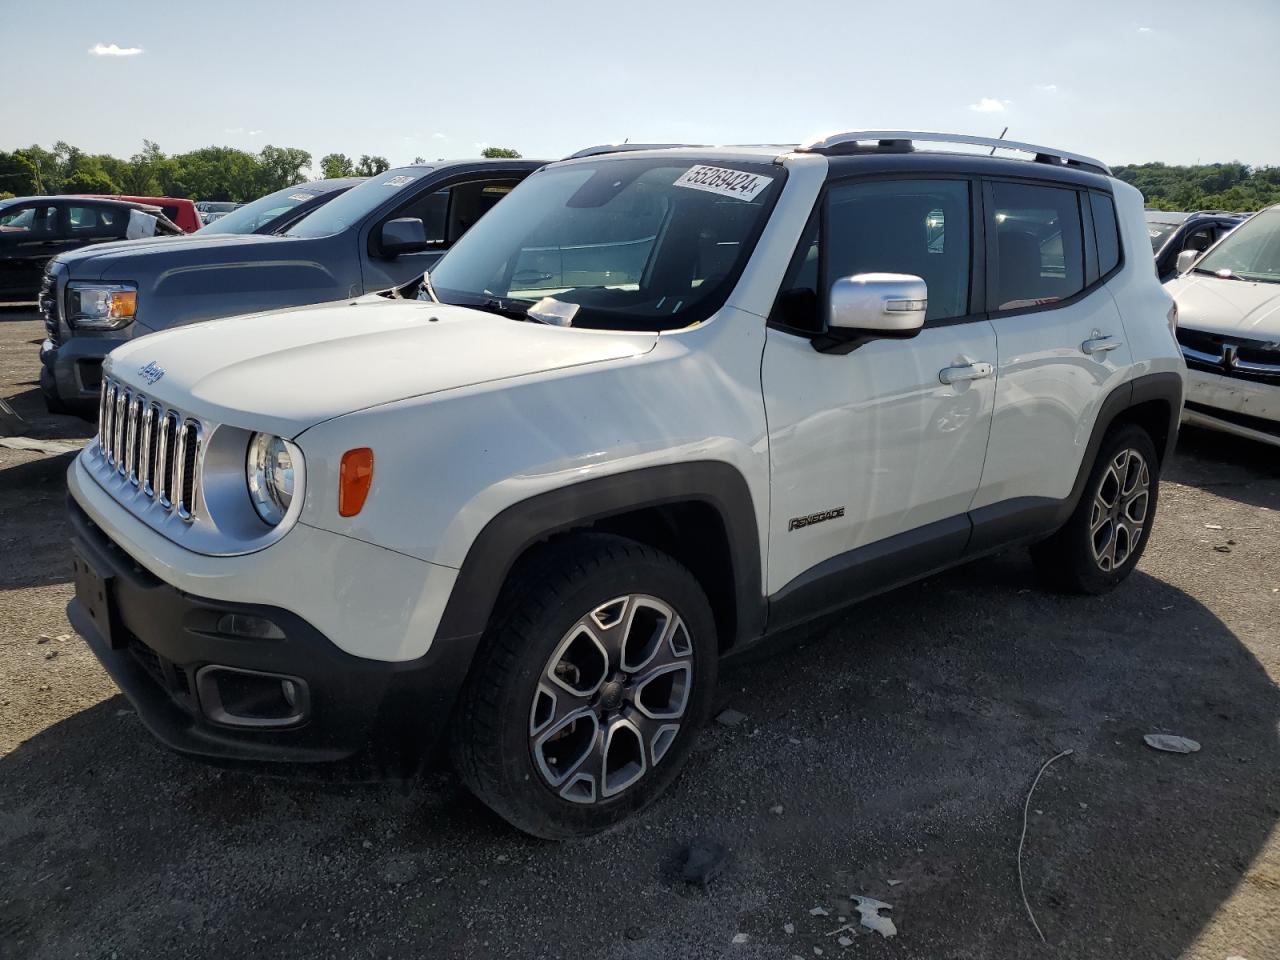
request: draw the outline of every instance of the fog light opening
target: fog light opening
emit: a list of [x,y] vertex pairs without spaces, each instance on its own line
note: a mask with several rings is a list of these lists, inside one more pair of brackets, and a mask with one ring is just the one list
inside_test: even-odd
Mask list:
[[215,723],[231,726],[258,728],[277,728],[295,725],[306,719],[309,712],[309,690],[305,681],[298,678],[217,665],[202,667],[195,677],[200,707],[204,714]]

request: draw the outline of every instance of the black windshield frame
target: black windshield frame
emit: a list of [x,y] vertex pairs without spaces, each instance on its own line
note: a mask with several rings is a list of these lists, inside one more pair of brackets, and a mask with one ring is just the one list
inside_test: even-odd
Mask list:
[[[518,319],[539,298],[537,289],[516,296],[518,265],[549,230],[559,241],[559,252],[585,248],[568,237],[555,235],[557,219],[563,217],[566,231],[583,226],[568,220],[567,211],[583,208],[603,210],[649,173],[644,189],[667,204],[653,236],[630,240],[618,236],[594,245],[609,252],[604,257],[623,257],[622,248],[648,241],[651,245],[635,282],[557,284],[547,295],[579,306],[572,327],[625,331],[664,331],[684,328],[705,321],[723,307],[754,252],[786,183],[786,168],[769,160],[668,154],[657,156],[602,157],[549,166],[531,175],[453,247],[430,272],[430,294],[441,303],[482,308]],[[673,293],[659,298],[660,285],[646,286],[655,274],[654,262],[682,264],[681,251],[701,241],[714,248],[737,247],[730,265],[704,279],[715,281],[704,289],[700,278],[691,283],[688,296]],[[701,166],[723,168],[768,181],[750,200],[674,184],[681,175]],[[581,203],[578,197],[598,182],[624,184],[598,204]],[[720,232],[707,239],[705,225],[690,215],[720,204]],[[497,279],[500,269],[502,280],[497,290],[479,280],[480,275]],[[543,204],[539,190],[574,191],[563,198],[552,193]],[[637,233],[646,229],[619,217]],[[491,275],[478,265],[500,266]],[[607,258],[595,268],[618,266]],[[675,221],[684,233],[669,233]],[[575,178],[552,185],[561,176]],[[675,308],[666,313],[666,300]],[[702,262],[698,252],[689,256]]]

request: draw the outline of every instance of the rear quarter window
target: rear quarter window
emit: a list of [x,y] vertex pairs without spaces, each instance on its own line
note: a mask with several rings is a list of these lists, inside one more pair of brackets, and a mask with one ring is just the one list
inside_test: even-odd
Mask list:
[[1084,289],[1084,238],[1078,193],[1074,189],[1015,183],[997,182],[992,184],[995,208],[988,229],[995,240],[995,281],[992,300],[994,310],[1016,310],[1048,305],[1067,299]]
[[1111,197],[1096,193],[1089,193],[1098,257],[1099,276],[1105,276],[1119,265],[1121,252],[1114,202]]

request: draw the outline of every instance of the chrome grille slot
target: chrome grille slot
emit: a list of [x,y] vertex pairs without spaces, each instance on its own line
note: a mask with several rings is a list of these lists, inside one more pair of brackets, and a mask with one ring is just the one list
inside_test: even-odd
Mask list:
[[130,401],[127,412],[126,439],[126,451],[124,461],[128,478],[132,484],[138,485],[139,475],[138,447],[141,412],[146,401],[143,397],[135,394]]
[[112,449],[117,472],[125,474],[124,452],[126,429],[126,415],[130,394],[127,388],[121,387],[117,389],[114,410],[114,420]]
[[205,429],[202,423],[105,377],[102,385],[99,418],[99,444],[102,456],[99,468],[110,475],[122,477],[119,483],[137,488],[166,512],[175,513],[185,522],[192,522],[200,501],[200,473]]
[[157,500],[167,509],[171,508],[173,504],[173,489],[174,477],[173,462],[177,439],[178,414],[169,410],[162,419],[160,430],[160,453],[158,466],[159,480],[157,491]]

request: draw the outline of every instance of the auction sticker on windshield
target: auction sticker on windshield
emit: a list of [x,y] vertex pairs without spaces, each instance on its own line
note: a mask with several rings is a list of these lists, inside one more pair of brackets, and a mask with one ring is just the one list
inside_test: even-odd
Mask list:
[[393,177],[383,183],[384,186],[400,187],[409,183],[415,178],[412,176],[400,175]]
[[674,185],[705,191],[750,202],[773,182],[773,178],[731,169],[705,165],[695,165],[675,180]]

